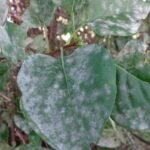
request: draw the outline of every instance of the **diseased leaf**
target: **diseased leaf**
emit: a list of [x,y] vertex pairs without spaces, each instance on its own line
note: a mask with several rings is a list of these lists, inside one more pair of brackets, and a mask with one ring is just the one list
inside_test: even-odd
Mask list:
[[134,34],[138,31],[139,28],[141,23],[136,20],[128,14],[127,13],[125,14],[121,14],[107,17],[103,19],[98,19],[90,23],[89,24],[95,32],[96,33],[98,34],[96,35],[105,36],[111,35],[116,36],[130,36]]
[[46,26],[50,25],[50,23],[53,18],[53,14],[56,7],[56,6],[53,1],[54,0],[32,0],[31,2],[30,0],[30,5],[27,9],[23,16],[23,20],[25,24],[29,27],[33,27]]
[[11,46],[11,42],[7,32],[4,27],[1,27],[0,25],[0,50],[3,51],[7,45],[7,47],[10,47]]
[[8,11],[8,9],[7,0],[0,0],[0,25],[4,25],[5,22],[7,17]]
[[2,50],[2,54],[9,59],[14,63],[16,63],[21,60],[24,59],[25,56],[24,43],[25,40],[27,35],[26,34],[25,30],[19,26],[15,24],[7,22],[5,29],[1,27],[1,31],[2,35],[0,37],[0,46]]
[[117,89],[116,104],[113,112],[113,116],[116,121],[123,126],[127,127],[128,128],[139,130],[148,129],[150,128],[150,121],[149,117],[150,113],[149,109],[150,103],[150,92],[149,94],[150,88],[150,64],[146,62],[146,44],[143,42],[139,40],[131,40],[126,44],[124,48],[119,54],[116,59],[116,63],[123,68],[117,68]]
[[58,150],[90,150],[90,143],[96,143],[99,139],[104,125],[112,110],[116,93],[115,68],[112,60],[106,49],[103,48],[97,45],[89,45],[77,49],[74,53],[69,56],[64,57],[64,59],[58,59],[48,56],[39,54],[30,56],[24,62],[18,75],[17,80],[19,86],[23,95],[21,103],[21,108],[27,118],[30,125],[37,133],[41,135],[44,140]]
[[123,69],[119,67],[117,67],[117,89],[116,104],[114,109],[112,115],[116,122],[117,122],[121,125],[135,130],[142,130],[149,129],[150,127],[150,116],[149,118],[150,112],[150,108],[149,110],[150,104],[150,84],[141,80],[134,76],[130,73]]
[[81,0],[83,1],[77,0],[62,0],[62,2],[61,6],[70,13],[73,18],[72,21],[72,26],[84,25],[85,24],[91,22],[92,27],[98,35],[116,35],[125,36],[133,34],[133,33],[137,32],[138,28],[140,24],[139,20],[143,19],[147,16],[150,11],[150,3],[143,2],[142,0],[113,0],[114,1],[106,0],[93,0],[95,1],[89,0]]
[[148,52],[146,52],[147,45],[143,42],[139,40],[132,40],[128,42],[122,51],[121,51],[116,59],[116,61],[118,64],[137,77],[142,80],[150,83],[150,62],[148,62],[148,59],[150,59],[150,56],[148,56]]

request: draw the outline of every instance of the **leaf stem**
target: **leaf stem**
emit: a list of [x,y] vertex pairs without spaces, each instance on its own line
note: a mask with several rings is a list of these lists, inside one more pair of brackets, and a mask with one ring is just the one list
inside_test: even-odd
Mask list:
[[48,30],[46,26],[44,26],[43,29],[43,35],[46,41],[46,43],[48,46],[46,52],[50,52],[50,49],[48,35]]
[[75,0],[73,0],[72,9],[71,18],[72,16],[72,28],[74,34],[75,31],[75,19],[74,10],[75,4]]
[[113,129],[115,132],[118,139],[123,143],[125,143],[124,139],[122,135],[123,134],[119,134],[121,133],[117,130],[116,124],[111,118],[110,116],[109,119],[109,120],[111,124]]
[[62,47],[60,47],[61,53],[61,63],[62,67],[65,80],[67,88],[68,95],[70,98],[70,92],[68,82],[68,80],[65,68],[64,61],[64,51]]

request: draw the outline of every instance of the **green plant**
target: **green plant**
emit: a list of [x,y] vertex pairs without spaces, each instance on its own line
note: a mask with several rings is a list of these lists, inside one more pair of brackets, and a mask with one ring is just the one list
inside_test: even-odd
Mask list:
[[[122,126],[132,130],[145,130],[150,129],[150,69],[148,44],[150,41],[148,32],[150,28],[149,19],[150,5],[149,1],[135,0],[115,0],[111,2],[108,0],[81,0],[31,0],[29,5],[22,18],[23,22],[20,26],[6,21],[7,13],[6,9],[2,9],[1,6],[7,8],[4,0],[0,4],[0,17],[2,21],[0,28],[0,46],[1,52],[0,57],[8,59],[3,62],[0,61],[0,92],[7,82],[10,69],[14,69],[21,62],[21,68],[17,74],[17,84],[23,96],[17,96],[20,104],[17,109],[16,115],[20,110],[31,129],[35,131],[41,138],[56,150],[86,150],[90,149],[90,144],[98,142],[101,136],[101,133],[107,120],[111,117],[115,122]],[[40,26],[42,34],[29,38],[27,31],[32,28],[38,29]],[[67,42],[60,38],[68,32],[70,33],[70,40]],[[61,22],[60,31],[54,32],[58,27],[58,22]],[[116,55],[114,58],[111,54],[115,51]],[[30,45],[30,52],[26,51]],[[7,73],[5,80],[3,75]],[[11,98],[16,101],[16,97]],[[4,65],[7,65],[3,71]],[[34,54],[31,49],[35,50]],[[2,97],[2,100],[6,97]]]

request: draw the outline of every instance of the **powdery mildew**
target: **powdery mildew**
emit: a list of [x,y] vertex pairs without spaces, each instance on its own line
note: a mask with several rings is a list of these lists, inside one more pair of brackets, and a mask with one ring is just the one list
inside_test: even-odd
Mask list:
[[[115,83],[114,79],[115,75],[115,69],[111,59],[106,59],[106,50],[96,45],[92,45],[90,46],[86,46],[78,49],[71,55],[64,58],[64,62],[68,85],[70,93],[70,97],[67,93],[67,88],[63,72],[61,66],[61,62],[58,58],[57,60],[51,57],[39,54],[31,56],[25,61],[19,73],[18,78],[18,84],[23,94],[22,99],[23,110],[26,112],[26,117],[30,119],[32,126],[38,133],[42,134],[45,139],[48,143],[53,145],[59,150],[86,150],[90,149],[90,143],[97,142],[99,138],[104,123],[109,116],[114,102],[115,94]],[[106,74],[104,73],[102,67],[110,71]],[[103,57],[105,60],[103,63]]]
[[150,105],[149,101],[150,99],[150,95],[149,91],[150,91],[149,83],[147,83],[138,79],[129,73],[125,71],[118,68],[117,75],[117,81],[118,79],[117,86],[118,87],[117,94],[118,92],[116,99],[116,106],[113,113],[113,117],[114,117],[116,121],[125,126],[136,130],[140,130],[149,129],[150,125],[150,120],[149,116],[150,112],[149,105]]

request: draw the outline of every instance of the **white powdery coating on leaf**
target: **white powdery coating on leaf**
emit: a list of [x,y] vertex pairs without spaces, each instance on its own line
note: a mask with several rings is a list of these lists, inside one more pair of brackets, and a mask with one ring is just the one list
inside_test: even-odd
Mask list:
[[5,19],[7,18],[8,13],[8,9],[7,0],[1,0],[0,3],[0,25],[4,25],[2,24],[5,23]]
[[144,109],[140,108],[135,108],[137,109],[133,109],[132,111],[127,112],[128,117],[130,115],[131,116],[133,112],[137,114],[136,118],[133,118],[135,119],[131,122],[131,126],[134,128],[138,128],[140,130],[148,129],[150,125],[149,120],[146,120],[146,113]]
[[147,112],[143,109],[139,107],[140,108],[134,108],[129,110],[123,113],[125,113],[125,116],[120,115],[118,114],[116,115],[116,119],[125,124],[128,122],[128,123],[130,126],[130,128],[135,129],[142,130],[149,129],[150,126],[149,119],[147,119]]
[[106,92],[106,94],[110,95],[112,93],[111,89],[112,90],[110,85],[106,84],[105,83],[104,88]]
[[106,53],[103,57],[103,58],[106,62],[108,60],[109,62],[110,56],[107,54]]
[[[101,53],[105,53],[101,51],[100,47],[95,46],[97,45],[93,45],[86,48],[79,49],[69,57],[64,58],[65,69],[67,78],[68,86],[70,91],[71,97],[68,96],[67,88],[66,83],[62,69],[60,64],[60,60],[56,60],[52,58],[47,56],[41,55],[30,56],[24,63],[22,68],[19,73],[18,82],[20,88],[23,93],[22,99],[23,107],[27,115],[33,122],[36,126],[35,125],[36,130],[49,140],[47,141],[49,144],[54,143],[56,147],[60,150],[68,150],[72,149],[83,150],[83,147],[86,147],[86,149],[90,149],[90,143],[95,142],[99,139],[99,135],[101,131],[102,126],[106,119],[110,114],[112,108],[110,106],[109,102],[113,103],[112,98],[112,94],[108,85],[104,87],[104,83],[109,83],[107,78],[106,81],[97,81],[99,77],[99,72],[97,72],[100,62]],[[96,56],[99,61],[95,61],[94,68],[91,64]],[[95,74],[91,75],[92,70],[96,72]],[[106,111],[109,106],[111,109],[107,112]],[[110,69],[112,67],[109,65]],[[115,71],[114,74],[115,77]]]

